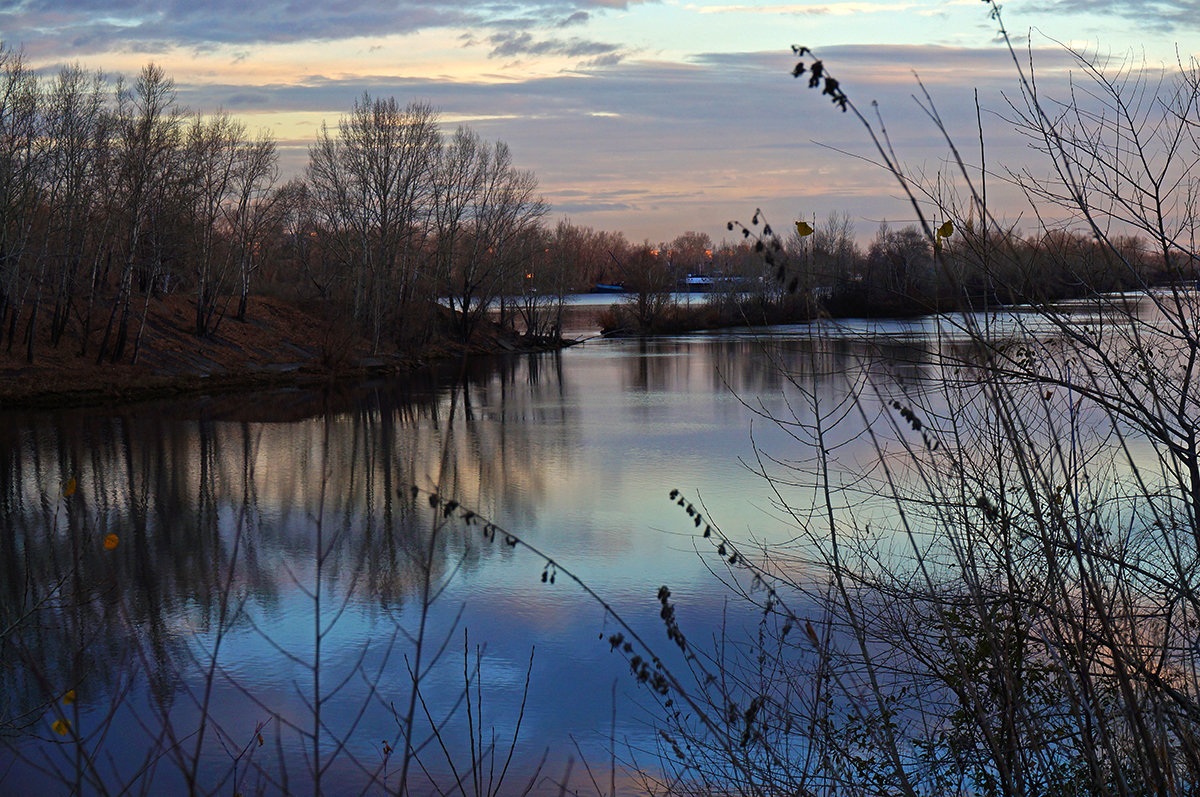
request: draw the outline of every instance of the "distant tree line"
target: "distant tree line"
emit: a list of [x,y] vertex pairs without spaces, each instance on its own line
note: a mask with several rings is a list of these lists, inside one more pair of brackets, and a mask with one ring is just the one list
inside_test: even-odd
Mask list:
[[[600,281],[619,282],[630,291],[627,300],[605,319],[606,329],[628,333],[674,332],[731,325],[801,322],[820,314],[836,317],[898,317],[1017,304],[1038,304],[1158,286],[1194,283],[1200,275],[1196,264],[1176,252],[1163,254],[1144,235],[1113,235],[1101,243],[1092,235],[1061,228],[1046,228],[1030,236],[1013,227],[976,224],[969,213],[959,227],[942,224],[932,240],[914,224],[896,228],[881,222],[873,238],[863,246],[849,212],[833,211],[820,221],[804,222],[782,235],[757,214],[751,226],[728,225],[744,235],[715,243],[707,234],[689,231],[666,243],[625,248],[626,258],[599,275]],[[672,299],[689,275],[713,277],[708,302],[682,305]]]
[[1098,292],[1120,292],[1196,279],[1195,265],[1176,255],[1153,251],[1148,239],[1132,235],[1117,236],[1102,244],[1093,236],[1062,229],[1043,229],[1038,235],[1023,235],[1018,229],[965,223],[958,228],[948,227],[932,241],[914,225],[896,229],[883,222],[865,249],[857,243],[850,214],[834,211],[803,236],[794,230],[781,240],[777,275],[787,290],[809,292],[830,316],[898,316],[1011,304],[1042,303],[1082,297]]
[[179,105],[173,81],[156,65],[147,65],[131,83],[72,65],[47,78],[30,69],[18,51],[0,45],[0,351],[34,361],[35,342],[73,346],[78,354],[102,361],[137,361],[152,306],[165,297],[187,296],[195,335],[212,336],[226,317],[245,319],[256,292],[319,302],[333,318],[347,319],[376,346],[420,346],[438,332],[469,337],[487,312],[499,305],[501,322],[543,335],[555,327],[552,297],[591,287],[629,256],[625,237],[561,221],[551,226],[533,173],[516,167],[507,144],[487,141],[465,126],[446,134],[430,105],[362,95],[336,124],[322,127],[311,146],[304,175],[281,181],[276,140],[266,131],[254,133],[227,113],[198,114]]
[[[942,225],[932,240],[914,224],[895,229],[884,222],[865,246],[860,243],[850,213],[836,210],[820,221],[804,222],[782,235],[757,215],[752,225],[728,224],[744,237],[714,243],[708,235],[689,231],[668,243],[629,248],[626,262],[604,278],[624,283],[630,297],[605,318],[606,330],[635,334],[676,332],[720,326],[801,322],[820,314],[836,317],[899,317],[1018,304],[1036,304],[1197,281],[1197,264],[1175,253],[1158,252],[1147,238],[1134,235],[1111,236],[1102,244],[1093,236],[1064,229],[1045,228],[1038,235],[1025,235],[1015,228],[977,225],[969,218],[958,227]],[[713,277],[708,302],[679,304],[673,297],[689,274]]]

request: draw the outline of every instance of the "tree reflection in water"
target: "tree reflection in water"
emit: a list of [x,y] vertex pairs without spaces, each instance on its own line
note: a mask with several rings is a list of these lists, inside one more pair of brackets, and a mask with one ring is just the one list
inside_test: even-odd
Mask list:
[[[564,389],[551,356],[526,369],[503,360],[420,386],[377,385],[358,394],[311,401],[292,394],[186,407],[141,408],[116,417],[87,413],[13,417],[0,432],[0,506],[5,520],[0,611],[3,742],[16,765],[4,775],[5,789],[40,788],[57,781],[73,790],[120,791],[125,787],[195,791],[321,789],[323,784],[417,782],[423,766],[445,770],[444,755],[467,759],[467,735],[446,734],[444,754],[434,732],[460,729],[463,685],[441,674],[451,664],[473,681],[479,677],[456,622],[457,609],[437,601],[449,583],[496,554],[458,524],[446,522],[409,488],[422,485],[465,496],[497,496],[511,508],[537,499],[540,486],[527,436],[536,432],[539,393]],[[480,424],[474,406],[481,402],[522,423]],[[262,407],[286,407],[295,420],[261,423]],[[116,535],[116,548],[105,549],[107,535]]]
[[[527,566],[533,590],[542,566],[481,538],[479,529],[448,523],[409,487],[435,490],[524,534],[534,527],[567,565],[588,564],[599,591],[646,604],[653,614],[641,628],[657,629],[654,593],[663,579],[697,583],[679,609],[713,624],[726,614],[712,577],[667,535],[646,535],[676,521],[664,498],[673,480],[709,479],[708,499],[741,507],[754,476],[738,464],[734,440],[748,447],[748,402],[788,391],[792,379],[840,396],[872,379],[919,382],[931,369],[921,345],[892,334],[852,339],[793,335],[763,341],[735,335],[612,342],[585,352],[490,362],[404,386],[378,384],[347,395],[291,392],[141,408],[116,416],[93,413],[15,416],[0,426],[0,499],[9,532],[3,536],[3,730],[7,756],[17,762],[1,785],[18,790],[56,784],[88,790],[309,791],[324,784],[418,788],[429,775],[443,782],[472,767],[467,738],[496,726],[498,755],[512,737],[533,638],[562,637],[556,660],[539,647],[533,689],[547,709],[533,713],[509,781],[510,790],[525,786],[548,743],[566,743],[566,722],[607,723],[612,679],[628,669],[596,641],[600,615],[571,608],[564,584],[542,606],[495,571]],[[484,657],[482,676],[458,618],[470,599],[471,640],[507,633],[524,653]],[[468,675],[490,708],[468,725],[463,685],[465,645]],[[686,571],[667,563],[668,548],[688,562]],[[74,476],[79,491],[66,498],[59,485]],[[573,749],[558,748],[554,777]],[[50,728],[56,718],[72,723],[64,736]],[[108,533],[120,539],[111,552],[101,542]],[[446,751],[430,734],[442,730]],[[414,702],[413,674],[423,687]],[[74,688],[75,703],[60,702]]]

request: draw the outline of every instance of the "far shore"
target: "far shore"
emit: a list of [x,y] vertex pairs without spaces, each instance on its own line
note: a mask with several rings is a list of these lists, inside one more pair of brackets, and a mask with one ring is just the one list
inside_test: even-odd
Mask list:
[[[374,351],[367,340],[327,319],[318,306],[263,296],[251,299],[246,321],[225,317],[212,335],[198,337],[190,331],[188,297],[164,296],[150,310],[138,361],[98,362],[94,351],[79,352],[78,342],[65,342],[57,348],[38,340],[32,364],[26,361],[24,346],[0,350],[0,411],[123,406],[146,401],[180,399],[296,388],[316,390],[405,375],[465,357],[554,351],[594,337],[632,337],[681,334],[735,327],[805,323],[830,313],[801,294],[768,300],[753,295],[735,296],[713,302],[714,294],[694,293],[696,302],[666,304],[654,318],[637,319],[635,294],[589,294],[612,302],[588,301],[568,308],[562,337],[528,337],[493,323],[484,323],[466,344],[443,329],[417,351],[382,346]],[[911,303],[880,306],[857,305],[855,317],[907,318],[938,311]]]

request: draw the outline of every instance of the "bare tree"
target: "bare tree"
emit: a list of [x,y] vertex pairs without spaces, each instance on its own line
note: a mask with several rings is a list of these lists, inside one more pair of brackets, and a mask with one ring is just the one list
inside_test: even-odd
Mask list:
[[188,127],[184,139],[183,162],[187,171],[184,179],[188,185],[190,226],[193,236],[191,250],[193,287],[195,292],[194,333],[201,336],[207,335],[213,325],[222,283],[227,278],[232,255],[222,238],[219,223],[224,220],[228,205],[234,201],[240,152],[245,146],[245,127],[224,112],[207,119],[196,113]]
[[[102,74],[87,72],[77,65],[62,68],[47,93],[47,134],[51,144],[47,171],[49,220],[47,234],[52,249],[47,254],[54,283],[50,338],[55,346],[59,345],[72,317],[83,268],[87,267],[89,300],[82,312],[85,317],[89,317],[100,253],[107,245],[112,229],[112,215],[98,211],[104,195],[111,123],[106,101],[107,88]],[[81,332],[81,341],[86,345],[87,325]]]
[[652,333],[657,331],[675,303],[674,293],[676,285],[676,277],[667,259],[661,255],[661,251],[652,248],[647,241],[640,246],[635,247],[618,263],[626,289],[630,292],[627,298],[616,307],[618,323],[621,328],[629,328],[642,333]]
[[513,166],[511,152],[505,142],[496,142],[492,147],[479,149],[477,157],[477,186],[467,200],[467,212],[470,222],[470,235],[449,277],[448,294],[452,306],[459,314],[460,332],[465,339],[469,337],[492,303],[498,300],[503,302],[506,289],[512,289],[524,263],[518,242],[536,226],[547,211],[547,206],[537,194],[537,181],[532,172],[517,169]]
[[813,286],[828,288],[849,283],[854,279],[854,270],[859,264],[861,256],[854,238],[855,233],[853,220],[848,212],[831,211],[825,219],[815,225],[811,236],[801,238],[796,231],[790,231],[787,243],[787,250],[804,259],[811,259],[809,266],[810,279]]
[[321,233],[323,229],[307,181],[295,177],[278,188],[274,196],[274,205],[278,213],[279,233],[282,237],[286,260],[290,261],[290,267],[307,282],[322,300],[332,300],[339,282],[340,271],[336,268],[337,259],[323,254]]
[[914,298],[928,292],[932,285],[933,269],[932,247],[920,230],[912,225],[894,231],[883,221],[866,255],[867,277],[869,288],[876,292],[880,301]]
[[518,310],[524,321],[527,334],[538,336],[560,336],[562,328],[565,297],[573,292],[590,288],[597,280],[588,278],[588,273],[602,273],[591,264],[601,257],[608,258],[607,250],[596,246],[596,234],[589,228],[579,228],[564,217],[558,221],[552,231],[546,231],[539,227],[526,236],[527,269],[521,277],[520,301]]
[[310,150],[309,177],[313,199],[329,239],[326,254],[337,259],[350,272],[353,315],[370,330],[374,347],[378,347],[386,322],[403,318],[413,300],[419,256],[427,234],[432,178],[440,141],[435,112],[426,104],[412,103],[402,109],[394,98],[378,99],[365,94],[339,123],[336,134],[324,127]]
[[[152,263],[139,263],[139,250],[155,207],[154,198],[163,194],[181,138],[182,118],[176,104],[174,84],[157,64],[145,66],[131,89],[118,83],[117,94],[114,167],[117,172],[115,208],[121,223],[121,244],[124,250],[116,300],[113,304],[97,358],[98,363],[108,356],[115,362],[123,356],[128,334],[135,272],[142,265],[141,283],[148,303],[153,280]],[[110,354],[109,339],[113,340]]]
[[468,128],[460,126],[450,140],[441,148],[434,176],[432,192],[435,254],[433,275],[440,290],[449,292],[456,283],[455,273],[468,242],[471,229],[471,205],[481,188],[484,177],[483,170],[486,148],[479,136]]
[[36,75],[26,67],[22,55],[0,45],[0,337],[7,330],[9,351],[17,334],[17,322],[30,281],[25,272],[37,209],[41,198],[40,172],[44,147],[40,116],[41,94]]
[[238,151],[238,161],[235,173],[235,200],[226,212],[226,222],[238,268],[239,300],[236,316],[239,320],[246,320],[248,299],[253,275],[261,267],[267,243],[265,237],[269,230],[278,226],[280,215],[280,194],[273,190],[278,176],[276,145],[269,133],[263,132],[253,141],[244,141]]

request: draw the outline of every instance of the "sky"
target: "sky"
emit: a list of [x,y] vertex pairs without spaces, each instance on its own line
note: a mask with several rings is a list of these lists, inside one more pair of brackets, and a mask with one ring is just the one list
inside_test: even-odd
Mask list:
[[[858,107],[874,115],[874,100],[899,156],[934,188],[951,173],[946,147],[914,100],[918,75],[968,158],[978,163],[977,91],[989,167],[1022,162],[1029,149],[1012,131],[1005,98],[1018,97],[1013,65],[984,3],[974,0],[867,0],[745,3],[723,0],[0,0],[0,39],[48,75],[69,62],[132,78],[146,63],[157,62],[176,83],[180,103],[196,112],[228,110],[254,130],[268,128],[278,141],[285,177],[303,173],[309,145],[323,121],[333,126],[363,93],[431,103],[448,132],[460,123],[511,146],[517,166],[535,171],[551,216],[657,243],[693,229],[721,240],[731,219],[748,220],[759,206],[774,225],[848,212],[860,237],[872,234],[882,220],[901,226],[913,217],[890,177],[870,161],[869,139],[861,125],[791,76],[793,43],[812,47]],[[1200,0],[1013,0],[1003,6],[1004,20],[1023,58],[1031,57],[1044,86],[1063,88],[1073,64],[1063,46],[1121,61],[1171,66],[1200,52]],[[1015,192],[996,178],[992,195],[1012,220],[1026,214]]]

